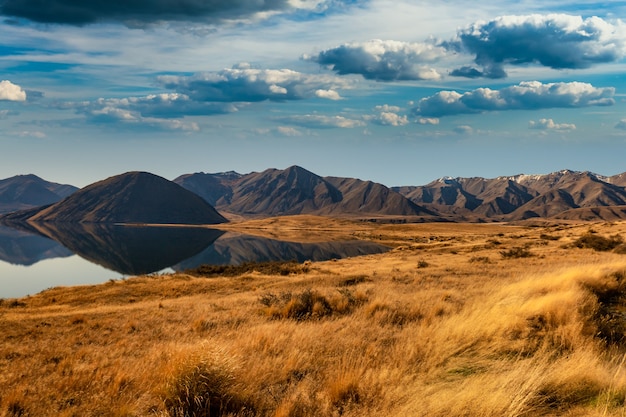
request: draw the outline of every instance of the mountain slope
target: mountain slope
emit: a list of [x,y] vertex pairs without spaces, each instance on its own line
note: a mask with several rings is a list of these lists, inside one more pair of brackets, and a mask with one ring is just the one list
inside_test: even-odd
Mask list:
[[228,204],[228,210],[245,215],[249,214],[276,215],[290,215],[316,212],[329,205],[333,205],[342,200],[341,194],[337,189],[322,178],[298,166],[293,166],[283,170],[269,169],[259,173],[253,173],[242,177],[233,188],[232,198]]
[[193,192],[201,197],[211,205],[216,206],[220,203],[224,204],[230,202],[232,198],[232,186],[243,176],[233,171],[215,174],[201,173],[186,174],[180,176],[172,181],[186,189]]
[[75,192],[79,189],[70,185],[59,184],[46,181],[35,175],[30,174],[28,175],[20,175],[5,179],[0,180],[0,213],[4,213],[36,207],[54,203],[59,201]]
[[168,180],[146,172],[130,172],[103,180],[81,189],[65,199],[46,208],[29,217],[27,221],[44,222],[116,223],[199,224],[209,224],[222,223],[228,221],[210,205],[197,195]]
[[284,170],[274,169],[242,175],[233,173],[217,174],[191,174],[178,177],[175,182],[201,196],[208,202],[213,202],[218,210],[245,216],[270,216],[303,214],[334,215],[401,215],[408,216],[433,214],[386,187],[372,182],[348,178],[321,177],[299,166],[292,166]]

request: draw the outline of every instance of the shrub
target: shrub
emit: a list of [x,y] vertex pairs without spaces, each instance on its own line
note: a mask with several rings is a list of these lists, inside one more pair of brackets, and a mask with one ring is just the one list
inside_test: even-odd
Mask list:
[[469,259],[470,264],[471,263],[483,263],[487,264],[491,262],[489,257],[483,256],[475,256]]
[[417,267],[418,269],[425,268],[429,266],[429,263],[427,261],[421,260],[419,262],[418,260]]
[[623,238],[619,235],[613,235],[607,238],[603,236],[597,235],[589,232],[584,235],[580,237],[575,241],[573,243],[574,246],[580,248],[589,248],[598,251],[609,251],[615,249],[623,243]]
[[501,256],[506,259],[523,258],[531,257],[534,256],[533,254],[528,248],[524,247],[515,247],[505,251],[500,251]]
[[271,293],[264,294],[259,297],[259,302],[266,307],[266,314],[274,318],[287,318],[294,319],[299,321],[311,319],[319,319],[336,314],[345,314],[351,312],[354,307],[360,305],[365,301],[361,297],[355,296],[347,287],[337,290],[338,294],[334,297],[327,297],[317,291],[309,289],[297,294],[293,294],[289,292],[284,292],[278,295]]
[[556,241],[560,239],[560,237],[559,236],[555,236],[546,234],[541,234],[539,239],[551,241]]

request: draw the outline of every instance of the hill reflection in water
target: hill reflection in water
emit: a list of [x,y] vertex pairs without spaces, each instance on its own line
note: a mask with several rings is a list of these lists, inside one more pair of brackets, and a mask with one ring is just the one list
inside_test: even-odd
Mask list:
[[[147,227],[95,224],[39,223],[30,225],[37,235],[29,234],[22,230],[9,232],[13,229],[1,228],[7,233],[0,233],[0,260],[12,263],[28,264],[23,254],[29,252],[29,262],[68,255],[68,250],[91,262],[124,275],[136,275],[153,273],[169,268],[178,271],[196,267],[202,264],[237,265],[245,262],[286,261],[295,260],[301,262],[308,260],[317,261],[386,252],[389,247],[366,241],[339,241],[308,243],[290,242],[199,227]],[[27,248],[30,241],[37,243],[34,248]],[[14,249],[16,245],[20,246],[19,250]]]

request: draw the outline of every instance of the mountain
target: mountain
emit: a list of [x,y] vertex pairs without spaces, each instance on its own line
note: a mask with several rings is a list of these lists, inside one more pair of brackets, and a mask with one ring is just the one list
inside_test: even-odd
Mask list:
[[35,212],[31,211],[25,215],[19,212],[7,217],[8,220],[17,219],[32,222],[112,223],[194,224],[214,224],[228,221],[199,196],[170,181],[156,175],[144,172],[128,172],[95,183],[77,191],[63,200]]
[[207,202],[215,204],[216,208],[222,211],[245,216],[269,216],[307,214],[328,215],[373,215],[430,216],[435,214],[413,203],[398,193],[380,184],[356,179],[332,177],[321,177],[299,166],[293,166],[284,170],[272,169],[243,175],[234,173],[214,174],[190,174],[175,178],[175,182],[203,197]]
[[626,172],[624,173],[608,177],[608,182],[615,185],[623,187],[626,187]]
[[[626,173],[612,177],[604,177],[587,171],[583,172],[563,170],[543,175],[518,175],[491,179],[479,178],[443,178],[432,182],[424,186],[400,187],[393,188],[414,202],[440,214],[453,215],[465,220],[519,220],[537,217],[555,217],[566,211],[583,208],[626,206]],[[602,211],[610,219],[616,216],[626,218],[621,211],[611,212]],[[594,215],[592,210],[569,215],[575,217],[579,215],[586,218]]]
[[182,175],[173,181],[186,189],[193,192],[201,197],[211,205],[216,206],[220,203],[226,202],[230,202],[232,198],[232,186],[243,176],[233,171],[215,174],[198,173]]
[[0,214],[51,204],[59,201],[75,192],[79,188],[69,185],[59,184],[46,181],[35,175],[30,174],[28,175],[20,175],[5,179],[0,180]]

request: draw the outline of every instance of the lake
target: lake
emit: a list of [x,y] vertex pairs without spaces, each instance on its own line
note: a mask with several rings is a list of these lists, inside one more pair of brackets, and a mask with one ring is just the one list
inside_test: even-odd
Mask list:
[[247,262],[288,261],[319,261],[386,252],[389,247],[366,241],[351,240],[308,243],[284,241],[202,227],[145,227],[93,224],[53,224],[43,223],[35,226],[6,227],[0,225],[0,298],[14,298],[34,294],[50,287],[101,283],[109,280],[144,274],[183,271],[203,264],[226,265],[237,265]]

